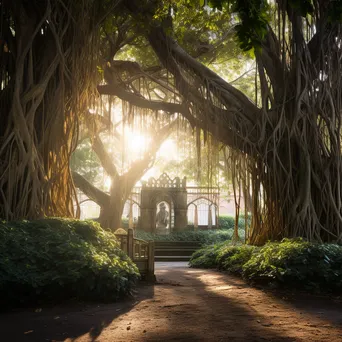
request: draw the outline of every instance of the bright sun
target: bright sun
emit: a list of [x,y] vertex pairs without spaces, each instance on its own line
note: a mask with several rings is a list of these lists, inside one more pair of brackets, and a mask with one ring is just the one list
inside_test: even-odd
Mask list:
[[129,148],[133,150],[141,150],[145,149],[148,142],[148,140],[145,136],[137,134],[136,134],[133,132],[127,137]]

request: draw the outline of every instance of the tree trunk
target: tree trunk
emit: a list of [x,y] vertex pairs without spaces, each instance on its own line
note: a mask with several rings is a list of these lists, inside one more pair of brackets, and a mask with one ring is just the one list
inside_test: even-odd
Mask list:
[[112,230],[113,232],[117,229],[122,227],[122,213],[124,208],[121,203],[122,202],[117,201],[113,201],[113,203],[103,206],[102,205],[99,218],[99,222],[101,226],[101,227]]
[[113,231],[121,227],[122,216],[125,204],[128,198],[126,185],[122,176],[116,179],[112,179],[112,185],[110,191],[110,200],[108,204],[101,206],[101,210],[99,220],[102,227],[111,229]]
[[[77,200],[69,167],[69,158],[74,148],[78,122],[76,114],[85,103],[82,99],[86,98],[85,93],[91,85],[85,79],[88,75],[93,60],[89,51],[94,52],[93,29],[96,25],[97,12],[87,4],[77,4],[70,2],[63,4],[57,1],[29,1],[18,0],[0,2],[2,34],[0,48],[0,104],[2,120],[0,131],[0,218],[8,220],[21,219],[31,219],[48,216],[63,216],[72,217],[78,214],[74,207]],[[3,38],[9,48],[4,49]]]

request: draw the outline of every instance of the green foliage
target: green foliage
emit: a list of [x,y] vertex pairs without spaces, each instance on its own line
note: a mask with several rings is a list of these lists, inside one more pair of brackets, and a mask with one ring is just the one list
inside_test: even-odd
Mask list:
[[[224,10],[230,12],[237,13],[241,23],[236,28],[236,34],[239,45],[242,50],[248,52],[246,51],[261,50],[261,43],[267,33],[270,20],[269,10],[270,6],[266,0],[252,0],[248,1],[242,0],[211,0],[207,3],[213,8],[215,8],[221,11]],[[314,12],[314,8],[311,0],[289,0],[288,5],[302,17],[306,17]],[[337,9],[338,14],[331,15],[335,20],[341,18],[341,11],[338,2],[333,1],[334,5]]]
[[289,5],[295,10],[303,17],[305,17],[309,14],[313,13],[314,9],[312,2],[312,0],[289,0]]
[[200,249],[193,254],[189,262],[190,267],[199,268],[213,268],[217,267],[217,261],[216,261],[221,248],[225,246],[224,242],[219,244],[215,244],[207,246],[201,249]]
[[[136,237],[144,240],[167,241],[198,241],[207,244],[228,240],[232,238],[235,221],[235,218],[232,216],[219,216],[219,229],[207,230],[199,230],[195,231],[193,227],[189,226],[188,228],[183,231],[179,232],[174,232],[169,235],[159,235],[152,233],[145,232],[141,230],[137,229],[136,232]],[[239,230],[239,236],[243,239],[245,232],[245,221],[243,216],[240,216],[238,224]],[[122,218],[121,223],[121,227],[127,229],[128,227],[128,218]],[[250,224],[250,217],[248,221]]]
[[246,1],[240,0],[234,1],[232,11],[237,12],[241,20],[241,24],[238,25],[236,29],[237,38],[240,44],[240,48],[244,51],[248,51],[252,49],[261,49],[261,43],[265,36],[267,32],[267,27],[269,19],[268,12],[268,8],[267,1],[263,0],[255,0],[246,2]]
[[220,229],[234,229],[235,221],[235,217],[231,216],[219,216],[219,218],[218,220]]
[[79,143],[77,147],[71,156],[70,162],[70,166],[72,170],[77,172],[84,176],[89,182],[94,183],[97,179],[99,175],[99,169],[101,165],[97,156],[92,149],[89,139],[85,139],[83,142]]
[[[235,218],[234,216],[222,215],[223,216],[219,216],[218,223],[219,221],[219,229],[215,231],[217,231],[221,230],[234,229],[235,222]],[[239,236],[244,236],[244,232],[245,222],[244,216],[240,216],[238,222],[239,232],[241,235]],[[128,218],[122,218],[121,225],[121,227],[126,228],[128,228]],[[249,217],[247,221],[249,225],[250,223],[251,218]],[[197,231],[202,233],[206,231],[204,231]],[[186,230],[187,232],[190,230]],[[190,228],[193,229],[193,227]]]
[[166,235],[160,235],[152,233],[145,232],[140,230],[136,230],[135,235],[137,238],[145,240],[164,241],[195,241],[199,242],[203,244],[210,244],[224,241],[231,240],[233,234],[233,230],[218,230],[212,229],[214,230],[199,230],[195,231],[191,230],[186,230],[179,232],[174,232],[170,234]]
[[228,242],[204,247],[193,254],[190,263],[191,267],[216,268],[240,275],[252,282],[298,289],[302,289],[314,291],[341,291],[342,287],[342,246],[334,244],[320,244],[310,243],[300,239],[284,239],[283,241],[268,243],[264,247],[238,246],[233,246]]
[[244,276],[250,280],[260,282],[273,282],[282,286],[297,287],[319,291],[320,290],[335,290],[342,289],[342,247],[335,244],[318,244],[306,242],[301,239],[291,240],[285,239],[280,243],[268,243],[244,265]]
[[222,270],[228,271],[235,274],[242,274],[243,270],[243,266],[251,257],[256,247],[245,246],[247,245],[239,246],[234,246],[229,242],[224,242],[222,243],[207,246],[197,251],[193,254],[189,263],[191,267],[210,268],[218,268]]
[[33,221],[4,222],[0,223],[0,293],[6,293],[6,298],[2,298],[6,305],[34,304],[38,301],[55,301],[66,298],[113,300],[129,293],[133,284],[138,278],[138,271],[135,265],[119,247],[115,236],[110,232],[103,230],[96,222],[52,218]]
[[225,244],[219,251],[216,260],[217,267],[235,274],[242,274],[243,269],[243,265],[250,259],[255,248],[250,246],[245,245],[239,246],[233,246]]
[[266,0],[250,0],[252,1],[238,0],[230,1],[224,0],[209,0],[209,5],[222,11],[224,8],[230,12],[237,13],[241,22],[236,28],[236,35],[240,48],[244,51],[249,51],[253,49],[260,49],[262,40],[263,40],[267,32],[267,27],[269,20],[268,11],[269,7]]
[[342,21],[342,0],[339,0],[335,1],[331,1],[328,5],[327,15],[329,23],[334,23],[338,22],[341,23]]
[[[219,225],[220,229],[234,229],[235,223],[235,217],[233,216],[219,216]],[[245,222],[245,217],[244,215],[240,215],[238,221],[239,235],[241,236],[239,237],[244,236]],[[248,216],[247,221],[247,225],[250,225],[251,221],[251,216]]]
[[227,255],[222,261],[222,269],[226,270],[232,273],[242,275],[243,273],[243,267],[247,261],[249,261],[252,256],[254,251],[255,251],[255,247],[254,247],[243,245],[244,246],[236,247],[230,247],[230,251],[227,251]]

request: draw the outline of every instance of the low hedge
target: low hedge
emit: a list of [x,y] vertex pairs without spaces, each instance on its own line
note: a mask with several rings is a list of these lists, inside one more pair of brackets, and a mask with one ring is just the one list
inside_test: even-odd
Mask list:
[[[218,217],[218,221],[219,225],[219,229],[234,229],[235,221],[235,216],[223,215]],[[241,230],[241,232],[244,232],[245,226],[245,219],[244,215],[240,215],[239,217],[238,224],[239,230]],[[128,218],[124,217],[121,221],[121,227],[124,228],[128,228],[129,224],[129,222]],[[248,226],[250,223],[251,219],[250,215],[247,219]],[[189,224],[188,229],[193,229],[193,224],[191,227]]]
[[31,304],[43,301],[54,301],[74,297],[79,299],[114,300],[122,296],[129,294],[133,285],[139,276],[136,266],[120,248],[114,235],[110,232],[104,230],[96,223],[92,221],[83,221],[67,219],[52,218],[33,221],[7,222],[0,222],[0,293],[7,294],[0,299],[7,306],[13,306]]
[[228,243],[207,246],[194,253],[190,261],[190,267],[217,268],[240,275],[249,281],[255,283],[268,284],[274,286],[308,290],[316,292],[324,291],[327,292],[336,292],[342,290],[342,246],[334,244],[322,244],[310,243],[301,239],[285,239],[280,242],[271,242],[262,247],[243,246],[233,246]]
[[178,232],[173,232],[167,235],[159,235],[154,233],[150,233],[140,230],[135,230],[135,237],[145,240],[164,241],[195,241],[199,242],[203,244],[211,244],[231,240],[233,234],[233,230],[227,230],[214,229],[210,230],[186,230]]

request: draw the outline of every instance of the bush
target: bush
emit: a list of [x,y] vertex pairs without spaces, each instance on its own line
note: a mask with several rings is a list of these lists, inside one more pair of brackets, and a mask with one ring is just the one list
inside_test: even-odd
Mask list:
[[222,267],[223,269],[232,273],[235,274],[243,275],[243,266],[249,261],[253,254],[256,248],[248,246],[244,245],[245,246],[237,247],[231,247],[230,255],[223,261]]
[[231,216],[219,216],[218,220],[220,229],[234,229],[235,221],[235,217]]
[[207,246],[196,251],[192,256],[189,262],[190,267],[199,268],[216,268],[217,266],[217,257],[220,250],[224,245],[224,243],[218,243],[220,244],[215,244]]
[[226,242],[221,244],[204,247],[193,254],[190,263],[190,267],[216,268],[240,275],[250,281],[255,283],[270,284],[282,287],[295,288],[299,288],[314,291],[342,291],[342,246],[334,244],[320,244],[310,243],[300,239],[285,239],[280,242],[267,243],[264,247],[238,246],[233,246]]
[[145,240],[164,241],[195,241],[199,242],[203,244],[209,244],[226,241],[227,240],[231,240],[233,232],[233,230],[218,230],[212,229],[214,230],[195,230],[197,231],[190,230],[186,230],[178,232],[173,232],[167,235],[159,235],[154,233],[150,233],[139,230],[135,230],[135,237]]
[[250,246],[246,245],[238,246],[234,246],[226,244],[220,250],[216,259],[217,267],[220,269],[228,271],[235,274],[242,274],[243,269],[243,265],[250,259],[255,249],[255,247]]
[[228,271],[235,274],[242,274],[243,266],[251,257],[255,248],[246,245],[240,246],[232,246],[229,241],[223,243],[206,246],[199,250],[194,253],[191,258],[189,263],[190,267],[201,268],[218,268],[222,270]]
[[[222,215],[224,216],[219,216],[218,220],[220,229],[234,229],[235,223],[235,217],[233,216],[226,216]],[[238,221],[239,236],[244,236],[245,226],[245,217],[244,215],[240,215]],[[249,215],[247,219],[247,224],[250,225],[251,221],[251,215]]]
[[273,283],[278,285],[319,291],[323,290],[334,291],[342,289],[342,246],[334,244],[320,244],[310,243],[300,239],[293,240],[285,239],[280,243],[269,243],[262,247],[258,253],[253,255],[251,259],[245,264],[243,273],[246,278],[252,281],[264,283]]
[[133,284],[138,278],[138,270],[134,264],[123,251],[119,249],[117,241],[113,234],[104,230],[96,222],[54,218],[33,221],[5,222],[0,223],[0,293],[6,293],[5,304],[10,306],[35,303],[39,301],[55,301],[67,298],[114,300],[129,293]]

